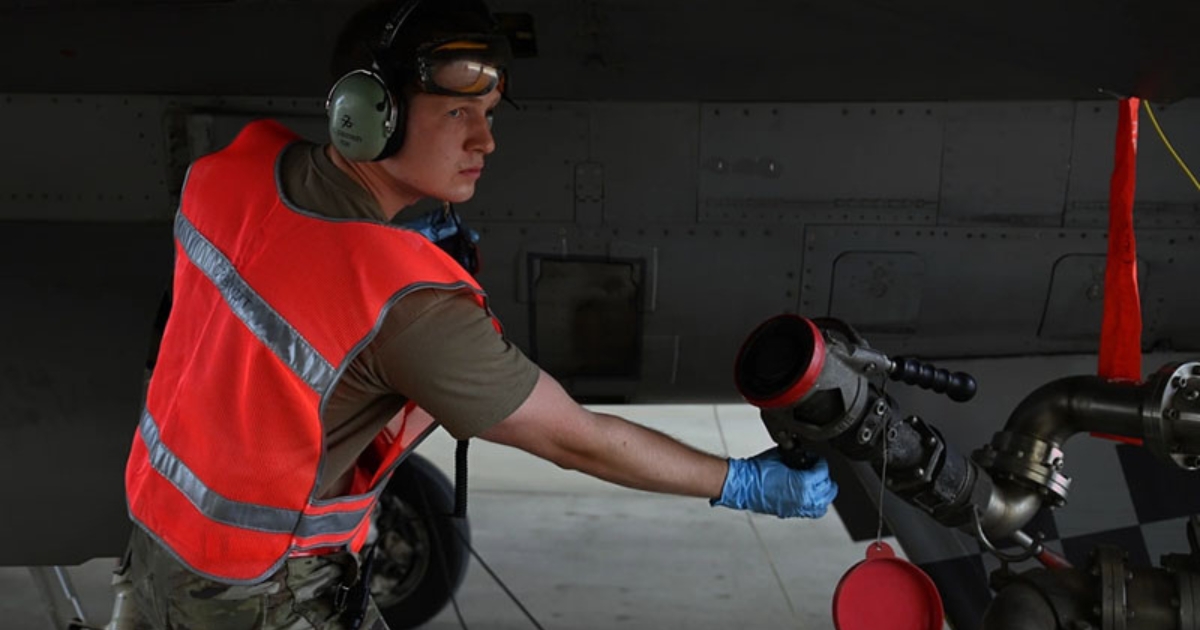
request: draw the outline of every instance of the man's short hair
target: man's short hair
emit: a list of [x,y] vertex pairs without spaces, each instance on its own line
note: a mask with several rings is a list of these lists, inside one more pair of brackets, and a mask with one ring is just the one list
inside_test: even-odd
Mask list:
[[384,27],[408,0],[373,0],[349,18],[339,35],[335,45],[330,68],[333,81],[355,69],[370,68],[373,62],[389,66],[385,69],[396,74],[412,63],[418,46],[448,35],[479,34],[496,33],[495,23],[482,0],[422,0],[401,25],[391,46],[386,50],[378,50]]

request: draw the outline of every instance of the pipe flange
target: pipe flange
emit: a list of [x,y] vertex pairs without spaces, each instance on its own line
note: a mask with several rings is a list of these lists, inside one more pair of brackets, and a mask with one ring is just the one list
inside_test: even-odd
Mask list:
[[1128,583],[1132,576],[1126,565],[1127,554],[1121,548],[1109,545],[1098,545],[1093,552],[1094,560],[1091,570],[1093,575],[1099,578],[1099,598],[1100,604],[1098,612],[1103,630],[1127,630],[1128,596]]
[[1145,446],[1161,460],[1189,471],[1200,470],[1200,362],[1188,362],[1166,366],[1154,376],[1143,412],[1143,429]]
[[1063,452],[1055,444],[1021,433],[1002,431],[995,434],[991,443],[973,454],[975,461],[996,478],[1027,482],[1033,485],[1049,500],[1057,506],[1064,505],[1069,491],[1071,479],[1060,471],[1064,468]]

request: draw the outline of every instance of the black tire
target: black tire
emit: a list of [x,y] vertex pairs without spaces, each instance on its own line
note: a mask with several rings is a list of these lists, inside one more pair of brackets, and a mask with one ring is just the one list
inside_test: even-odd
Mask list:
[[372,595],[385,620],[393,630],[415,628],[435,617],[446,605],[462,583],[469,560],[469,525],[466,519],[451,518],[454,508],[454,487],[448,478],[427,460],[412,453],[398,468],[380,497],[379,508],[374,515],[377,532],[377,540],[371,580]]

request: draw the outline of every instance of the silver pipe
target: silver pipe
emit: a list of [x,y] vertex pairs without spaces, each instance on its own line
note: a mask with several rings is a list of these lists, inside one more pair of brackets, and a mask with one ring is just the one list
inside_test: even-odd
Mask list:
[[1035,516],[1042,504],[1041,498],[1037,492],[1016,484],[998,482],[994,482],[991,494],[982,515],[982,528],[987,537],[993,541],[999,541],[1016,533]]
[[1027,396],[1012,413],[1005,427],[1006,431],[1025,434],[1051,443],[1060,448],[1073,434],[1083,432],[1098,432],[1131,437],[1142,437],[1141,409],[1144,393],[1143,388],[1133,383],[1107,381],[1097,376],[1073,376],[1048,383]]

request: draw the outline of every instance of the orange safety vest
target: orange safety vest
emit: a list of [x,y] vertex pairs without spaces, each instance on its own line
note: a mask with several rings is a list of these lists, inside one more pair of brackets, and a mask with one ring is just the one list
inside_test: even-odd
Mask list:
[[486,311],[485,294],[463,268],[417,232],[374,222],[328,219],[288,205],[277,188],[276,166],[284,148],[298,137],[276,122],[259,120],[246,126],[229,147],[195,162],[189,171],[175,225],[176,253],[173,307],[125,473],[130,517],[196,573],[227,583],[255,583],[268,577],[293,553],[329,548],[362,549],[378,494],[405,453],[433,430],[432,422],[409,417],[411,402],[358,459],[349,495],[321,501],[315,496],[323,475],[325,448],[321,412],[347,366],[376,334],[387,308],[412,291],[427,288],[469,291]]

